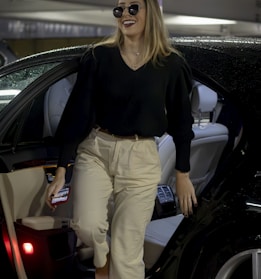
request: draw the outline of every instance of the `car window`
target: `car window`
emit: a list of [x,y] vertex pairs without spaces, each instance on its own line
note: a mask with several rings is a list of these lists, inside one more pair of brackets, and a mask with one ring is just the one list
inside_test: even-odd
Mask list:
[[36,143],[43,142],[48,137],[53,137],[60,120],[63,111],[76,79],[76,74],[71,74],[71,75],[59,80],[55,83],[48,87],[28,104],[21,114],[20,113],[8,130],[3,140],[3,145],[11,145],[15,144],[22,145],[30,143]]
[[42,141],[43,127],[43,112],[44,94],[40,94],[38,97],[31,101],[31,103],[26,106],[22,113],[20,113],[12,123],[5,136],[3,140],[3,145],[13,145],[31,143],[40,142]]
[[3,89],[5,90],[0,90],[0,111],[13,99],[16,95],[20,93],[20,90],[16,89]]
[[31,67],[26,68],[0,77],[0,111],[15,97],[25,88],[44,73],[56,66],[59,63],[50,63],[48,64],[43,64]]

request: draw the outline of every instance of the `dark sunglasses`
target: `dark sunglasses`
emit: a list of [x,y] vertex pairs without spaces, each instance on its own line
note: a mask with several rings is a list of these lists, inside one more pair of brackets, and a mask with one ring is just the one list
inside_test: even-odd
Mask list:
[[120,6],[116,7],[113,9],[113,13],[114,17],[119,18],[121,18],[125,9],[126,8],[128,9],[129,14],[134,16],[139,12],[140,6],[137,4],[133,4],[127,7],[125,7]]

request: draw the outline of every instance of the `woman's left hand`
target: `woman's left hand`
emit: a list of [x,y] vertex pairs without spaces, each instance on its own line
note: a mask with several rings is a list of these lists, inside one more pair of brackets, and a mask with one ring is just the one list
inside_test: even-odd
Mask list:
[[189,177],[189,173],[183,173],[177,170],[176,173],[176,194],[178,198],[179,202],[180,208],[184,216],[187,217],[192,214],[193,214],[193,206],[197,207],[197,200],[194,187]]

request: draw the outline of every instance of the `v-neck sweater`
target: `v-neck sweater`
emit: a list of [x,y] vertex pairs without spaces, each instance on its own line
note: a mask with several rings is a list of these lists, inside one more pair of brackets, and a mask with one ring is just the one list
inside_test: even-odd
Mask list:
[[123,60],[118,48],[104,45],[87,50],[81,59],[77,79],[66,106],[56,135],[61,146],[61,150],[58,165],[65,167],[74,156],[78,145],[90,132],[94,125],[98,125],[113,134],[123,136],[137,135],[144,137],[160,137],[166,132],[172,136],[176,149],[176,169],[185,172],[190,170],[189,158],[191,141],[194,136],[192,129],[193,120],[189,95],[192,88],[192,80],[191,71],[184,58],[173,52],[162,61],[163,65],[154,66],[150,61],[134,71]]

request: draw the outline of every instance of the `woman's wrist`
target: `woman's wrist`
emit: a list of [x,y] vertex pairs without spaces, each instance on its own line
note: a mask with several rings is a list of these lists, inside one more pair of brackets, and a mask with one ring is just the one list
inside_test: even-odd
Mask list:
[[66,173],[66,168],[64,167],[58,167],[56,170],[56,176],[64,176]]
[[189,178],[189,172],[182,172],[178,170],[176,170],[176,178],[184,178],[185,177]]

